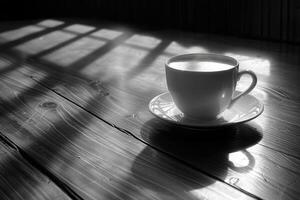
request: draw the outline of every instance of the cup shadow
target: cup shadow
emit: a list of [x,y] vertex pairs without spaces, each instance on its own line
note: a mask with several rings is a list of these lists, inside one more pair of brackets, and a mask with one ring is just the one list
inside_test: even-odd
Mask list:
[[131,182],[136,182],[139,186],[155,193],[159,196],[163,197],[167,199],[195,199],[191,191],[200,189],[208,186],[213,184],[217,180],[209,178],[200,172],[194,170],[189,168],[173,159],[171,159],[167,156],[157,151],[150,147],[145,147],[135,159],[132,165],[131,170],[131,176],[128,181]]
[[[261,129],[257,124],[235,126],[215,129],[195,129],[177,126],[163,121],[157,118],[153,118],[143,124],[140,133],[140,137],[150,145],[144,148],[135,158],[132,164],[130,176],[119,185],[121,189],[127,191],[126,195],[121,197],[127,198],[130,196],[140,197],[141,191],[146,191],[152,194],[166,198],[187,199],[195,199],[195,194],[199,189],[207,187],[213,184],[218,180],[224,180],[227,176],[229,168],[237,173],[246,173],[254,167],[255,163],[255,158],[245,149],[257,143],[262,139]],[[237,167],[229,160],[229,153],[240,151],[248,158],[249,162],[247,166]],[[131,186],[129,183],[135,183],[138,187]]]
[[[167,123],[157,118],[153,118],[144,124],[140,132],[142,139],[159,149],[171,155],[177,159],[207,174],[222,180],[226,179],[227,173],[229,168],[238,173],[246,173],[252,170],[255,165],[255,158],[245,149],[259,142],[262,138],[262,129],[256,124],[251,124],[251,126],[246,124],[213,129],[196,129],[178,126]],[[239,151],[247,157],[249,165],[241,167],[236,167],[229,159],[229,154]]]

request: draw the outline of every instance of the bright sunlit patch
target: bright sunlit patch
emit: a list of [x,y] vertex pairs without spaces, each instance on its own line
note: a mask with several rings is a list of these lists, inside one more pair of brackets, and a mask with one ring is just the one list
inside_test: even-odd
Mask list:
[[204,193],[203,189],[197,189],[190,191],[191,195],[195,197],[197,199],[205,199],[206,198],[206,194]]
[[186,53],[206,53],[207,51],[205,48],[197,46],[190,46],[192,47],[188,47],[186,50]]
[[44,20],[38,23],[37,25],[51,28],[52,27],[56,27],[56,26],[64,24],[64,23],[65,22],[51,19],[46,19],[48,20]]
[[27,54],[36,54],[55,46],[61,43],[74,37],[76,36],[74,34],[66,33],[62,31],[56,31],[45,35],[44,35],[38,38],[36,38],[20,45],[16,46],[15,49],[19,50]]
[[105,44],[105,42],[99,40],[86,37],[83,38],[78,40],[69,44],[69,45],[63,47],[51,53],[44,56],[42,58],[46,60],[59,65],[62,66],[68,66],[93,52],[97,49]]
[[1,57],[0,60],[0,70],[3,70],[7,68],[11,63],[10,61],[5,58]]
[[83,34],[81,33],[86,33],[95,29],[95,27],[84,25],[79,24],[75,24],[70,26],[69,26],[63,29],[64,30],[76,33],[78,33]]
[[22,71],[28,71],[29,67],[24,64],[20,63],[19,67],[18,65],[18,70],[12,70],[7,72],[6,75],[8,76],[3,76],[1,77],[1,81],[9,83],[15,84],[15,82],[11,80],[11,77],[15,77],[13,78],[17,81],[19,81],[17,89],[13,89],[13,91],[10,86],[8,86],[5,84],[1,84],[0,89],[1,92],[3,92],[4,96],[0,97],[5,99],[2,100],[8,101],[8,102],[14,99],[20,97],[18,96],[23,94],[22,93],[30,88],[34,88],[37,83],[34,80],[30,79],[29,79],[19,72]]
[[31,25],[29,26],[27,26],[20,28],[8,31],[0,33],[0,38],[4,40],[5,41],[10,41],[14,40],[19,39],[26,36],[31,34],[37,32],[44,30],[45,28],[40,27]]
[[[166,89],[166,83],[165,74],[160,72],[164,71],[164,67],[165,61],[168,57],[164,55],[158,55],[152,62],[144,71],[146,72],[144,73],[140,73],[131,79],[129,83],[128,83],[132,89],[133,88],[138,91],[145,92],[155,88],[157,89],[162,88]],[[141,83],[146,83],[142,85],[141,84]]]
[[264,91],[263,90],[260,86],[257,86],[255,90],[252,92],[255,97],[262,101],[264,101],[268,99],[268,93]]
[[229,156],[229,161],[231,161],[234,167],[247,167],[250,163],[249,159],[243,152],[239,151],[238,152],[230,153]]
[[203,182],[204,180],[204,185],[200,183],[198,183],[198,188],[194,188],[188,192],[195,198],[192,199],[234,199],[245,200],[249,198],[247,195],[241,195],[239,191],[232,190],[230,187],[224,187],[224,183],[219,181],[214,181],[208,182],[210,181],[206,179],[202,179]]
[[269,76],[270,74],[270,67],[271,65],[269,60],[267,59],[256,56],[252,56],[244,55],[233,53],[225,53],[225,55],[233,57],[239,61],[240,65],[240,69],[245,69],[252,70],[256,73],[262,75]]
[[108,39],[110,40],[115,38],[121,35],[122,33],[122,32],[114,30],[106,29],[102,29],[98,31],[97,31],[92,34],[91,35],[91,36],[98,37],[101,39]]
[[199,46],[184,46],[177,42],[173,41],[174,42],[171,42],[169,46],[168,46],[164,52],[165,54],[169,54],[174,55],[186,53],[205,53],[208,51],[204,48]]
[[123,45],[120,45],[108,52],[104,55],[99,56],[99,58],[84,68],[82,71],[83,74],[94,77],[96,76],[97,77],[99,73],[106,76],[103,77],[106,81],[113,78],[114,77],[124,77],[128,71],[134,67],[143,67],[138,65],[142,58],[143,60],[144,56],[146,56],[148,52],[146,51]]
[[[245,91],[250,85],[252,80],[250,76],[246,75],[245,75],[241,77],[237,83],[236,88],[236,90],[241,91]],[[252,90],[251,93],[253,92]]]
[[10,71],[15,69],[22,65],[23,65],[24,62],[26,58],[26,56],[21,53],[17,52],[14,52],[14,53],[10,55],[4,54],[0,54],[0,73],[4,73],[6,74]]
[[127,44],[131,44],[131,45],[143,47],[152,49],[152,48],[156,47],[160,42],[161,44],[161,40],[154,37],[147,36],[135,34],[124,43]]

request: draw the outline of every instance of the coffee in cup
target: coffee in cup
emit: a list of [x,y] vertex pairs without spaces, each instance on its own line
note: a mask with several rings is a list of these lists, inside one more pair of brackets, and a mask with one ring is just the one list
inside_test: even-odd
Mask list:
[[[167,85],[169,91],[176,106],[186,117],[207,120],[215,119],[227,108],[241,97],[249,93],[255,86],[257,82],[257,78],[253,71],[239,71],[239,64],[237,60],[231,57],[217,54],[207,54],[196,53],[192,54],[185,54],[172,57],[168,59],[165,65]],[[250,75],[252,78],[252,82],[248,88],[245,91],[234,97],[234,94],[237,82],[241,76],[246,74]]]

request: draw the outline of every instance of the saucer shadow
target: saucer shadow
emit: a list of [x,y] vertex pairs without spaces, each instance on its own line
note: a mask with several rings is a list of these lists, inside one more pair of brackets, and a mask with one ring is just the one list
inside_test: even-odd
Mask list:
[[[245,149],[259,142],[262,138],[262,129],[256,124],[251,123],[251,125],[243,124],[236,126],[223,127],[212,129],[197,129],[179,126],[168,123],[156,118],[153,118],[145,123],[142,128],[140,133],[142,138],[150,144],[161,150],[170,154],[177,159],[203,172],[218,178],[224,180],[227,175],[228,168],[229,168],[239,173],[245,173],[252,170],[255,164],[255,158]],[[248,166],[236,167],[229,159],[229,154],[240,151],[248,160]]]
[[[153,146],[146,146],[133,160],[130,170],[130,175],[121,181],[117,187],[122,191],[126,191],[126,193],[116,193],[124,199],[130,199],[133,197],[136,199],[142,199],[146,196],[153,199],[197,199],[200,192],[201,198],[206,199],[206,194],[200,190],[213,184],[218,180],[224,180],[226,179],[229,168],[239,173],[246,173],[252,169],[255,164],[255,160],[251,154],[245,149],[259,142],[262,138],[260,127],[245,125],[214,129],[195,129],[182,127],[170,124],[156,118],[154,118],[143,124],[140,132],[142,139]],[[248,165],[244,167],[235,167],[233,163],[229,160],[229,154],[240,150],[249,160]]]

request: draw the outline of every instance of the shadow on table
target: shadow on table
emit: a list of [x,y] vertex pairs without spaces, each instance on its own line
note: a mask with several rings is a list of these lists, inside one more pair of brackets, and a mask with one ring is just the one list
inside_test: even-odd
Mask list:
[[[216,177],[221,180],[224,180],[227,174],[229,168],[240,173],[245,173],[252,170],[255,164],[255,158],[245,149],[259,142],[262,138],[260,127],[255,124],[255,128],[246,124],[214,129],[195,129],[182,127],[166,123],[157,118],[150,120],[144,124],[141,130],[141,137],[150,144],[162,151],[166,152],[183,163],[191,166],[195,169],[205,173],[212,177]],[[239,150],[243,155],[243,157],[247,157],[248,161],[247,166],[240,166],[230,160],[229,153],[238,152]]]
[[[183,157],[186,164],[192,165],[201,171],[206,171],[213,172],[213,175],[223,180],[227,173],[228,167],[235,168],[228,159],[228,154],[231,152],[241,150],[256,143],[261,139],[261,134],[250,127],[246,126],[242,126],[238,128],[229,128],[211,131],[204,131],[185,129],[178,127],[167,125],[158,120],[154,119],[147,122],[143,127],[141,132],[142,138],[154,146],[175,157],[183,162]],[[187,180],[181,176],[184,167],[180,168],[176,163],[169,160],[160,155],[156,155],[156,151],[149,147],[147,147],[136,157],[133,163],[131,179],[137,180],[138,183],[144,187],[159,191],[167,192],[162,185],[154,184],[159,180],[166,184],[172,184],[163,181],[164,173],[165,168],[172,173],[175,182],[181,183],[182,188],[175,188],[178,194],[183,193],[187,189],[197,189],[212,184],[215,179],[210,179],[206,182],[202,180],[203,176],[195,171],[193,174],[193,180]],[[117,41],[110,41],[105,45],[100,47],[84,57],[69,65],[67,69],[62,68],[60,65],[38,59],[44,55],[48,54],[87,35],[80,35],[63,43],[41,52],[33,56],[34,62],[29,60],[34,69],[43,71],[46,75],[45,79],[39,80],[40,84],[27,89],[19,96],[28,96],[28,100],[37,98],[41,93],[39,89],[41,85],[46,85],[49,89],[62,82],[47,81],[53,78],[54,80],[64,79],[62,72],[58,78],[57,73],[51,73],[54,71],[73,73],[81,77],[79,71],[112,50],[132,36],[132,33],[127,33],[120,36]],[[44,135],[40,135],[31,146],[31,149],[38,149],[42,146],[48,150],[50,155],[45,160],[44,167],[52,163],[56,156],[62,149],[79,136],[79,132],[63,123],[56,123],[55,130],[51,130]],[[141,60],[144,64],[142,68],[138,65],[128,72],[128,78],[133,78],[145,71],[161,52],[168,46],[169,42],[163,42],[148,56]],[[15,46],[68,26],[69,22],[54,28],[49,28],[42,31],[6,44],[1,46],[1,50]],[[2,108],[0,116],[4,116],[20,108],[19,99],[12,99],[10,108]],[[6,74],[17,69],[21,66],[19,62],[15,62],[0,71],[0,74]],[[255,163],[250,154],[244,151],[249,160],[251,165],[243,169],[245,171],[251,168]],[[96,102],[87,102],[86,110],[92,110]],[[64,135],[60,136],[57,132],[56,129],[63,130]],[[20,61],[24,60],[23,55],[18,57]],[[72,83],[72,87],[76,87],[76,83]],[[151,157],[151,163],[146,159]],[[63,137],[68,136],[69,141]],[[28,131],[22,130],[25,134]],[[160,166],[159,171],[156,166]],[[17,185],[17,187],[22,187],[22,185]],[[90,119],[86,118],[87,123]]]
[[[181,127],[169,124],[157,119],[152,119],[145,123],[142,128],[140,133],[143,140],[153,147],[148,146],[139,153],[132,164],[130,177],[120,183],[119,188],[127,193],[118,193],[118,195],[125,195],[124,198],[135,197],[138,199],[143,190],[148,196],[153,195],[168,198],[184,199],[205,198],[206,193],[201,190],[213,184],[218,180],[223,181],[227,178],[229,168],[239,173],[246,173],[252,170],[255,164],[255,158],[245,149],[259,142],[262,138],[261,131],[249,125],[244,125],[222,128],[201,130]],[[247,166],[240,166],[230,160],[230,153],[240,151],[248,160]],[[171,155],[172,159],[168,156],[164,153]]]

